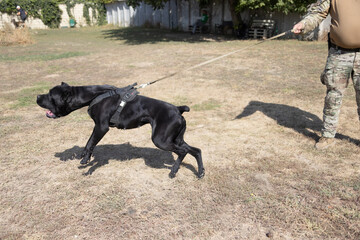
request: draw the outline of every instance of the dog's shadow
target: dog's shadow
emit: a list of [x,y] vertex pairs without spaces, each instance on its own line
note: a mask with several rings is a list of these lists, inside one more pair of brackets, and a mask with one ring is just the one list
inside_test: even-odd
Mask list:
[[[313,139],[316,141],[321,137],[315,132],[319,132],[321,130],[323,123],[319,117],[314,114],[307,112],[296,107],[280,104],[268,103],[257,101],[251,101],[245,108],[242,113],[235,117],[235,119],[241,119],[249,116],[253,114],[258,111],[275,120],[277,124],[287,128],[290,128],[301,134],[305,136]],[[356,145],[360,145],[360,140],[352,138],[348,136],[341,134],[337,133],[335,137],[342,140],[346,140]]]
[[[88,164],[79,166],[79,169],[89,168],[87,172],[84,173],[84,175],[90,175],[94,172],[99,168],[109,163],[110,160],[123,161],[128,161],[134,159],[140,158],[144,159],[145,164],[150,167],[160,169],[165,168],[169,170],[175,161],[173,156],[171,152],[160,150],[155,148],[135,147],[128,143],[123,144],[115,145],[108,144],[106,145],[99,145],[95,147],[93,154],[92,160]],[[82,152],[84,149],[78,146],[76,146],[54,155],[58,158],[62,161],[75,160],[73,159],[79,160],[77,158]],[[196,175],[197,173],[196,169],[191,164],[182,163],[181,165],[190,170]]]

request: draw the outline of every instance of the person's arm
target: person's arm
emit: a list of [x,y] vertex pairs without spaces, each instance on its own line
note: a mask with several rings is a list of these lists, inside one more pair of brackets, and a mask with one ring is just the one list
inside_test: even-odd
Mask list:
[[326,18],[329,13],[331,0],[318,0],[317,2],[311,5],[306,16],[305,16],[303,20],[296,24],[293,28],[293,32],[296,34],[309,32],[313,30]]

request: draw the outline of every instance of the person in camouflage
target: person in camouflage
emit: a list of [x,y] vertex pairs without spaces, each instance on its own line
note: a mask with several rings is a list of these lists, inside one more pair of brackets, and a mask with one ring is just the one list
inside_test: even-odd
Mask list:
[[325,149],[334,144],[334,140],[338,123],[341,105],[344,94],[351,77],[356,93],[357,109],[360,120],[360,0],[319,0],[310,6],[308,13],[303,20],[296,24],[293,28],[294,34],[306,33],[315,29],[328,15],[332,16],[329,37],[329,49],[327,61],[324,72],[321,76],[321,81],[326,85],[327,89],[323,113],[323,127],[321,133],[321,137],[315,145],[316,149]]

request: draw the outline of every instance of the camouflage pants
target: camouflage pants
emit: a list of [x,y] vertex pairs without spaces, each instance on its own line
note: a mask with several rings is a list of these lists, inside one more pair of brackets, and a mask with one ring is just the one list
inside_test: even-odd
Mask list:
[[322,131],[322,136],[331,138],[335,137],[337,127],[339,118],[340,110],[342,104],[342,100],[350,79],[352,79],[356,94],[357,108],[360,119],[360,52],[356,52],[339,50],[331,47],[329,50],[329,54],[324,72],[321,77],[322,82],[327,86],[327,93],[325,100],[323,115],[323,119],[324,123]]

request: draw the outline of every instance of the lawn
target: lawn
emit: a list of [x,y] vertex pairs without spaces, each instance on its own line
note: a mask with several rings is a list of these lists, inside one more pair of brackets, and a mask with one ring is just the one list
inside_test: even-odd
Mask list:
[[[252,45],[257,41],[236,40],[210,35],[193,35],[156,29],[98,27],[90,28],[31,31],[33,45],[0,46],[0,157],[0,239],[251,239],[360,239],[360,131],[353,87],[350,83],[344,99],[335,147],[324,151],[315,150],[314,145],[320,136],[322,112],[326,90],[319,78],[326,62],[327,46],[326,42],[303,42],[295,40],[277,40],[264,43],[190,71],[183,70],[230,52]],[[140,90],[142,95],[163,100],[176,105],[188,105],[192,111],[183,114],[187,121],[186,142],[202,150],[206,176],[199,180],[196,176],[197,161],[189,155],[185,158],[175,179],[170,179],[168,175],[175,156],[155,147],[151,140],[151,129],[149,125],[128,131],[111,129],[98,145],[89,164],[81,166],[77,158],[90,136],[94,124],[84,108],[57,120],[45,118],[45,110],[36,105],[36,96],[63,82],[73,85],[98,85],[107,84],[121,87],[134,83],[146,83],[176,72],[181,73]]]

